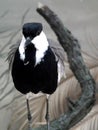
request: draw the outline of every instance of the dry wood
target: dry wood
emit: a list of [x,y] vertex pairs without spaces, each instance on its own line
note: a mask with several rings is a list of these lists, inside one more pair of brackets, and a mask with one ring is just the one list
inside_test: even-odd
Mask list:
[[[82,93],[79,99],[75,102],[74,102],[70,99],[68,99],[69,105],[69,111],[60,117],[58,118],[60,119],[55,120],[50,123],[50,129],[53,130],[66,130],[70,129],[73,125],[77,124],[80,120],[84,118],[89,111],[90,111],[94,104],[95,100],[95,82],[90,73],[88,68],[86,66],[82,57],[81,53],[81,49],[79,43],[77,39],[73,37],[72,33],[66,28],[65,27],[61,21],[56,14],[52,11],[46,6],[42,6],[41,4],[41,6],[37,8],[37,12],[44,17],[46,21],[47,21],[55,33],[57,37],[59,42],[64,49],[67,54],[68,59],[70,66],[70,68],[74,74],[76,78],[80,84],[82,91]],[[38,128],[33,128],[33,130],[45,130],[47,129],[46,125],[44,125]]]

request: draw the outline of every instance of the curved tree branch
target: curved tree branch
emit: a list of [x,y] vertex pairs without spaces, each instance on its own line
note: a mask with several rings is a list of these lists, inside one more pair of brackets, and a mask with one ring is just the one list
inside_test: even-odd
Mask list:
[[[91,75],[88,68],[86,66],[83,60],[81,53],[81,49],[77,39],[73,37],[73,36],[70,31],[66,28],[65,27],[61,21],[56,14],[52,11],[46,6],[42,6],[38,8],[37,7],[37,12],[45,18],[45,19],[49,24],[57,36],[59,42],[66,52],[67,54],[68,59],[70,66],[70,68],[74,74],[76,78],[80,84],[82,91],[82,93],[80,97],[75,103],[69,99],[68,98],[69,104],[69,111],[65,113],[60,117],[58,118],[60,119],[55,120],[50,123],[51,130],[67,130],[77,123],[82,119],[85,117],[85,116],[91,109],[94,104],[95,100],[95,84],[94,80]],[[38,128],[34,128],[33,130],[46,130],[47,128],[45,125]]]

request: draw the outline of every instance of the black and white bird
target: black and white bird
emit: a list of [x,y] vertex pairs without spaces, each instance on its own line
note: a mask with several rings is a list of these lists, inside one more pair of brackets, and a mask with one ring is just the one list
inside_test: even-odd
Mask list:
[[59,60],[56,56],[55,53],[51,47],[47,38],[44,32],[43,33],[43,28],[41,23],[27,23],[23,25],[22,32],[23,34],[22,39],[20,43],[16,49],[14,51],[14,56],[11,56],[11,55],[13,51],[10,52],[10,66],[12,63],[11,72],[13,81],[16,89],[22,93],[22,94],[26,94],[27,103],[28,117],[29,125],[31,122],[31,116],[29,104],[29,92],[36,94],[40,92],[41,92],[45,93],[47,98],[46,97],[47,107],[46,116],[47,126],[48,130],[49,130],[49,109],[48,111],[49,103],[49,95],[54,93],[57,87],[59,80],[60,82],[61,74],[60,75],[59,72],[60,67]]

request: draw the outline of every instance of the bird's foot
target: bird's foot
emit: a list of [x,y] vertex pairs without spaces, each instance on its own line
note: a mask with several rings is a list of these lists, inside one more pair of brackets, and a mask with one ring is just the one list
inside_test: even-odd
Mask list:
[[28,130],[33,130],[31,126],[28,126]]
[[28,130],[32,130],[32,118],[30,114],[30,118],[28,115]]
[[45,120],[46,118],[47,126],[47,130],[50,130],[50,124],[49,117],[49,113],[46,113]]

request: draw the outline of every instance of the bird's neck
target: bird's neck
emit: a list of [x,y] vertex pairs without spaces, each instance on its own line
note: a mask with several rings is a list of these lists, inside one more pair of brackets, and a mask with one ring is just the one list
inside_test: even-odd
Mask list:
[[19,46],[19,50],[20,58],[23,62],[25,59],[25,44],[26,40],[24,36],[23,35],[21,42]]
[[[34,52],[35,54],[35,66],[40,63],[42,58],[44,57],[45,53],[48,49],[49,44],[47,39],[46,36],[43,31],[39,34],[41,35],[36,36],[31,42],[31,44],[33,44],[36,50],[36,52]],[[25,49],[25,44],[26,40],[24,36],[23,35],[19,48],[20,59],[23,61],[25,61],[26,56],[27,56],[25,52],[26,52]],[[32,52],[33,53],[33,49]]]
[[32,42],[32,45],[33,43],[36,49],[36,53],[35,57],[36,61],[35,65],[36,65],[40,63],[42,58],[44,57],[45,53],[48,49],[49,44],[45,34],[43,31],[39,34],[41,35],[36,36],[31,42]]

